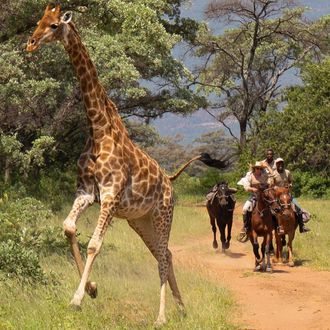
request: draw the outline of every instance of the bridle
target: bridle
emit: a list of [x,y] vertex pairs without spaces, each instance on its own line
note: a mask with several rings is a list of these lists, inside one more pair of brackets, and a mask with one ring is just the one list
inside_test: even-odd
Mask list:
[[[279,212],[279,208],[275,206],[275,207],[276,208],[272,207],[272,205],[277,204],[277,206],[279,206],[278,201],[275,197],[272,199],[268,199],[269,196],[268,193],[266,198],[265,192],[267,192],[275,190],[271,187],[272,188],[268,188],[261,191],[263,194],[263,199],[266,203],[270,210],[273,215],[274,215]],[[258,212],[262,214],[264,210],[260,211]],[[275,194],[273,195],[275,196]]]

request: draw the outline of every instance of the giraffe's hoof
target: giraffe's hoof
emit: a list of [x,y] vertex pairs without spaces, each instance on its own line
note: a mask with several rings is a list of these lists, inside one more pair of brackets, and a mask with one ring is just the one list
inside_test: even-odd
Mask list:
[[69,308],[74,311],[77,312],[81,312],[82,310],[81,306],[76,304],[72,302],[69,304]]
[[154,324],[154,328],[157,329],[161,328],[165,325],[166,321],[167,320],[163,317],[158,317],[155,323]]
[[97,285],[95,282],[89,282],[87,283],[85,288],[88,295],[93,299],[95,299],[96,298],[98,294]]

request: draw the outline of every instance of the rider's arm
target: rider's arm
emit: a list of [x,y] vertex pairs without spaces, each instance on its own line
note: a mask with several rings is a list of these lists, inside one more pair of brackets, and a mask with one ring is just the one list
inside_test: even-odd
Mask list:
[[288,179],[289,187],[292,187],[293,185],[293,177],[290,171],[288,171]]

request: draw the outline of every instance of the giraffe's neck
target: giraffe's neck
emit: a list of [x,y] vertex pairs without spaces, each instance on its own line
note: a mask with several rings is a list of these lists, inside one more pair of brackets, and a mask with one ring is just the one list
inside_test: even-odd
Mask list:
[[75,70],[80,83],[81,91],[88,118],[94,133],[97,131],[99,136],[101,131],[105,131],[105,126],[107,126],[107,130],[111,129],[113,119],[117,117],[121,121],[115,105],[109,100],[103,87],[99,81],[95,65],[93,63],[86,48],[83,44],[73,24],[71,23],[65,42],[63,42],[65,48],[68,53]]

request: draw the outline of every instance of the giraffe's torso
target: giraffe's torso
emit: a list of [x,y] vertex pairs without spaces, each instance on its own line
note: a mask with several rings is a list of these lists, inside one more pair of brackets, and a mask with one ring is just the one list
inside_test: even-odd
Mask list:
[[[172,206],[173,201],[172,192],[172,186],[170,180],[159,166],[155,160],[150,157],[131,141],[125,128],[119,116],[112,114],[111,123],[111,127],[104,124],[99,132],[92,131],[93,136],[91,136],[86,146],[86,150],[82,155],[78,163],[79,170],[79,176],[85,176],[88,171],[88,176],[92,176],[95,183],[96,190],[101,200],[106,194],[117,193],[122,193],[121,198],[117,209],[116,216],[121,218],[130,219],[139,218],[156,208]],[[111,116],[111,109],[106,110]],[[108,107],[108,101],[106,101],[104,106]]]

